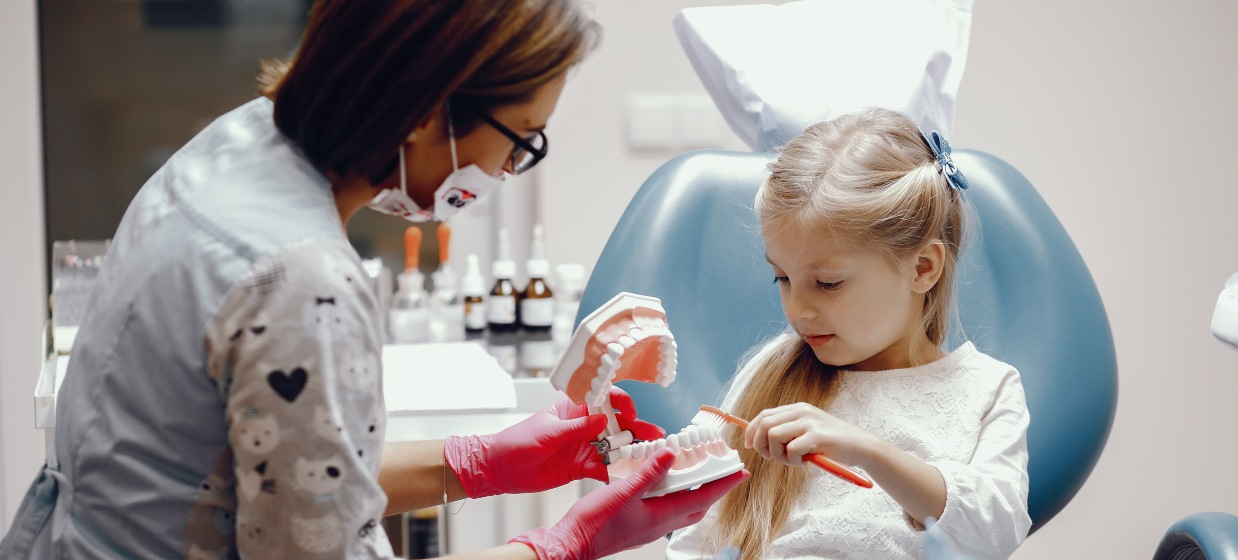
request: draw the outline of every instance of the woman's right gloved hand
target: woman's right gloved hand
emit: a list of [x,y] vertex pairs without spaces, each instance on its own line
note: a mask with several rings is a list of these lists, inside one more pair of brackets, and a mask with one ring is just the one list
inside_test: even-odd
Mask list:
[[[540,492],[586,477],[608,482],[608,470],[592,444],[605,429],[608,418],[600,414],[589,415],[586,405],[575,405],[568,397],[562,397],[557,402],[499,433],[479,436],[449,437],[444,441],[444,460],[456,475],[469,498],[477,498],[500,494]],[[610,397],[621,429],[630,430],[636,438],[646,440],[658,439],[664,435],[660,427],[636,418],[635,404],[630,396],[617,387],[610,387]]]
[[710,506],[749,476],[748,470],[744,470],[706,484],[695,490],[677,492],[656,498],[642,499],[643,494],[663,479],[674,460],[674,453],[664,448],[648,459],[635,473],[621,481],[593,491],[574,504],[559,522],[549,529],[541,527],[510,540],[532,547],[540,560],[592,560],[647,544],[675,530],[695,523],[702,519]]

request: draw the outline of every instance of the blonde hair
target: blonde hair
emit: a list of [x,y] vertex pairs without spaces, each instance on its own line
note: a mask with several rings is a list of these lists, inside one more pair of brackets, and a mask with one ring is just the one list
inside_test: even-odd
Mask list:
[[[930,343],[939,346],[944,343],[953,310],[954,283],[966,219],[963,201],[937,169],[935,156],[926,145],[913,121],[891,110],[873,108],[814,125],[783,147],[776,161],[770,164],[771,175],[756,195],[755,208],[763,227],[793,222],[827,236],[850,240],[862,248],[881,252],[898,266],[933,241],[941,241],[945,250],[940,279],[926,294],[922,316],[923,328]],[[735,430],[730,439],[753,476],[723,499],[713,541],[722,534],[747,559],[760,558],[787,521],[790,510],[808,486],[810,471],[758,457],[754,450],[742,448],[742,432]],[[756,369],[732,412],[750,419],[766,409],[802,401],[826,409],[839,390],[839,369],[819,362],[810,348],[800,337],[786,337],[769,353],[752,365]]]

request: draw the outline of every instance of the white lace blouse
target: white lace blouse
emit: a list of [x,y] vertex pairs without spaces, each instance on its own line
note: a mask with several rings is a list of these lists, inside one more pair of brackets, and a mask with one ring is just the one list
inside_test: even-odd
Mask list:
[[[947,501],[939,526],[962,554],[977,560],[1008,558],[1026,537],[1031,524],[1027,509],[1028,486],[1026,432],[1030,419],[1018,370],[977,350],[971,343],[966,343],[934,363],[912,368],[875,372],[845,371],[840,393],[828,411],[839,418],[877,434],[938,469],[946,482]],[[865,490],[815,468],[807,491],[796,503],[780,535],[772,541],[765,557],[777,559],[875,559],[924,558],[922,533],[910,523],[902,508],[878,486]],[[717,504],[699,524],[676,532],[667,547],[667,560],[714,557],[717,544],[703,542],[717,518]],[[754,372],[751,366],[776,343],[776,339],[739,372],[722,405],[731,410]]]

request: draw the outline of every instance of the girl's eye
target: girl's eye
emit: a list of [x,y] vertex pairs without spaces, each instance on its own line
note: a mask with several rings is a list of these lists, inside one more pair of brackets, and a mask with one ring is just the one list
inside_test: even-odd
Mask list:
[[828,291],[832,291],[840,289],[844,281],[832,282],[825,282],[817,281],[817,286],[822,289]]
[[774,279],[774,283],[789,284],[789,278],[785,276],[775,276]]

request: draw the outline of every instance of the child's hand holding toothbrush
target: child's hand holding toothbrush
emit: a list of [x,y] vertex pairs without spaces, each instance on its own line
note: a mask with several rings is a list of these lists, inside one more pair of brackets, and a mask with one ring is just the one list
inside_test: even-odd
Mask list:
[[873,434],[841,420],[817,407],[802,402],[764,410],[751,420],[744,433],[744,443],[762,456],[790,465],[801,465],[806,454],[819,453],[842,464],[865,467],[876,438]]
[[933,466],[874,434],[841,420],[819,408],[806,403],[797,403],[764,410],[750,422],[744,433],[745,445],[752,448],[760,455],[791,465],[800,465],[807,454],[816,453],[843,464],[860,467],[915,520],[921,523],[930,517],[941,518],[946,500],[946,485],[941,473]]

